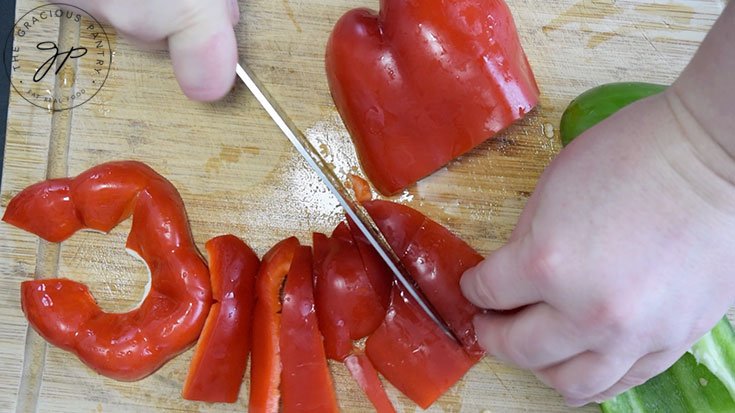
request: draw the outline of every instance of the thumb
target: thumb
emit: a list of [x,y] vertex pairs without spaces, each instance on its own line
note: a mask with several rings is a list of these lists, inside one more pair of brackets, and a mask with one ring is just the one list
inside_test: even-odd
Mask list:
[[236,22],[239,15],[236,2],[228,0],[217,0],[209,3],[208,7],[203,7],[202,12],[193,17],[191,24],[168,36],[168,46],[176,78],[183,92],[191,99],[201,101],[212,101],[224,97],[233,86],[237,59],[237,46],[232,24]]
[[507,310],[542,301],[542,296],[532,281],[532,277],[525,272],[528,266],[522,264],[527,260],[522,258],[522,248],[526,236],[507,244],[494,252],[476,266],[467,270],[463,275],[460,281],[460,285],[463,293],[468,300],[479,307],[494,310]]

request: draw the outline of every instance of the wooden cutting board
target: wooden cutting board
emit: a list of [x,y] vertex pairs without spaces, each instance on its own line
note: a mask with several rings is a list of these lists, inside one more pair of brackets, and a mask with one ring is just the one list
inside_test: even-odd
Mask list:
[[[45,178],[74,175],[94,165],[115,159],[135,159],[145,162],[174,182],[184,198],[197,246],[222,233],[234,233],[247,241],[260,256],[278,241],[293,234],[309,244],[312,231],[328,232],[342,218],[341,209],[244,88],[239,84],[225,100],[210,105],[188,101],[179,91],[166,52],[140,51],[107,27],[114,56],[106,83],[93,99],[71,111],[54,112],[28,104],[16,91],[11,92],[1,200],[3,210],[20,189]],[[725,0],[627,1],[604,0],[554,1],[508,0],[542,92],[541,105],[516,125],[393,198],[416,208],[445,225],[485,255],[506,241],[541,172],[561,148],[558,133],[560,114],[571,99],[588,88],[607,82],[633,80],[669,84],[682,70],[725,5]],[[210,404],[185,401],[179,395],[193,351],[182,354],[149,378],[133,383],[116,382],[93,373],[70,354],[48,345],[28,327],[19,305],[19,285],[25,279],[61,276],[87,283],[104,310],[119,311],[133,308],[142,296],[147,277],[145,266],[123,253],[129,220],[107,235],[83,232],[57,246],[3,223],[0,232],[0,410],[72,412],[153,411],[243,411],[247,405],[248,379],[244,383],[237,404]],[[241,60],[248,63],[340,176],[360,171],[352,145],[330,98],[324,70],[324,47],[333,24],[348,9],[362,6],[377,8],[377,0],[241,0],[242,22],[236,27]],[[434,412],[569,411],[560,397],[528,373],[486,357],[429,409]],[[331,365],[343,411],[371,411],[371,406],[341,364]],[[401,412],[420,410],[388,384],[389,395]],[[74,72],[62,71],[56,78],[56,88],[74,88]],[[18,0],[17,17],[41,3],[37,0]],[[75,35],[79,29],[70,25],[57,28],[60,38]],[[587,406],[579,411],[597,411],[597,406]]]

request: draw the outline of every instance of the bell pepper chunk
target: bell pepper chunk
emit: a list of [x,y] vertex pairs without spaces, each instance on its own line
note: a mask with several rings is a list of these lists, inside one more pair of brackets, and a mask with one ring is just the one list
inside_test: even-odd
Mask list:
[[96,304],[87,287],[79,283],[63,279],[43,279],[23,282],[21,286],[21,305],[30,325],[50,343],[77,355],[79,359],[96,372],[118,380],[132,381],[148,376],[170,359],[187,349],[199,336],[211,304],[211,296],[208,270],[193,242],[181,197],[173,185],[149,167],[139,162],[121,161],[98,165],[73,178],[50,180],[30,186],[11,200],[3,218],[7,222],[32,232],[50,241],[62,241],[79,229],[88,228],[107,231],[131,214],[134,220],[125,246],[144,260],[150,269],[151,285],[149,292],[138,308],[126,313],[106,313]]
[[[328,358],[344,362],[350,372],[379,412],[395,412],[378,378],[377,373],[367,357],[361,352],[355,353],[353,340],[358,340],[372,333],[382,322],[389,302],[392,277],[386,266],[365,239],[358,240],[355,233],[343,221],[335,229],[330,237],[317,233],[313,234],[315,290],[317,315],[320,329],[324,337],[324,345]],[[370,192],[366,182],[364,187]]]
[[382,297],[377,294],[366,271],[363,259],[347,225],[342,221],[328,238],[322,234],[315,233],[313,239],[314,249],[315,296],[320,328],[325,337],[324,341],[328,357],[342,362],[353,349],[352,341],[362,338],[370,334],[380,325],[386,310],[388,296]]
[[195,350],[183,389],[182,395],[185,399],[212,402],[221,402],[234,403],[237,399],[246,367],[250,348],[252,315],[255,298],[255,279],[260,262],[255,253],[241,240],[233,235],[222,235],[209,240],[205,245],[209,255],[209,265],[214,303],[211,308]]
[[[427,218],[419,212],[409,207],[388,201],[374,200],[363,202],[364,206],[382,232],[404,266],[427,298],[463,345],[465,349],[475,360],[479,360],[485,353],[478,343],[472,322],[474,316],[482,310],[469,302],[462,294],[459,282],[463,272],[474,266],[482,260],[482,256],[463,241],[441,225]],[[406,233],[401,233],[401,228],[407,228]]]
[[366,353],[377,370],[400,391],[424,409],[428,408],[435,400],[464,375],[476,361],[451,339],[411,300],[395,285],[390,307],[382,324],[366,341]]
[[278,412],[279,407],[282,364],[280,339],[282,306],[280,298],[281,287],[285,278],[289,271],[295,253],[300,245],[298,240],[294,236],[281,241],[270,249],[262,259],[256,280],[256,301],[253,318],[253,331],[251,355],[251,368],[249,406],[249,412]]
[[396,411],[386,394],[378,375],[377,371],[370,360],[364,352],[358,352],[347,357],[344,362],[352,377],[353,377],[372,403],[378,413],[393,413]]
[[435,171],[454,158],[468,151],[531,111],[539,100],[539,90],[520,42],[510,9],[502,0],[423,1],[385,0],[380,2],[380,13],[365,9],[350,10],[337,22],[328,40],[325,60],[328,82],[335,104],[352,138],[362,165],[369,179],[382,194],[392,194]]
[[303,246],[296,249],[283,292],[280,339],[281,344],[283,413],[309,412],[320,413],[338,412],[338,408],[331,376],[328,367],[322,336],[319,330],[315,309],[313,286],[312,259],[311,247]]

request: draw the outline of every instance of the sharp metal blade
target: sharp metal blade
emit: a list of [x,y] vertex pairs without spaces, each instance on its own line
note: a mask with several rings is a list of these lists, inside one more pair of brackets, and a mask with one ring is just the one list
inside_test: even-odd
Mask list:
[[349,216],[392,271],[396,279],[421,308],[442,330],[445,334],[458,344],[459,341],[429,302],[418,289],[410,276],[371,219],[367,213],[356,204],[343,184],[304,135],[294,124],[248,67],[238,64],[236,68],[237,74],[265,110],[336,198]]

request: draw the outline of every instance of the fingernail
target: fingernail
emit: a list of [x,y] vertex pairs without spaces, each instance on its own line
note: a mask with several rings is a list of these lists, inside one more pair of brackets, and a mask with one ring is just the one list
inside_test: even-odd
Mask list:
[[233,26],[237,24],[239,21],[240,16],[238,0],[228,0],[230,12],[231,21]]

